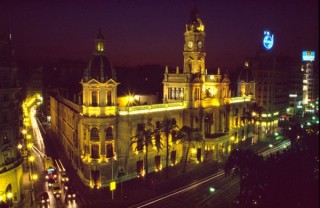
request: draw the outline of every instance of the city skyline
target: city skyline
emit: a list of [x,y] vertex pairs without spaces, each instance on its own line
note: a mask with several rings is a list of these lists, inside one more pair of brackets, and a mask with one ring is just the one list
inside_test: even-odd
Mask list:
[[192,8],[196,5],[200,13],[200,17],[205,25],[206,39],[206,58],[207,68],[218,67],[234,68],[240,66],[245,58],[254,56],[262,46],[263,30],[268,29],[274,33],[275,41],[272,53],[287,55],[300,59],[302,50],[314,50],[318,58],[319,33],[318,4],[317,0],[299,1],[271,1],[265,2],[235,1],[181,1],[177,0],[162,2],[116,0],[107,2],[101,1],[87,2],[83,1],[75,3],[62,1],[52,2],[35,1],[31,2],[7,1],[0,3],[1,12],[0,29],[10,29],[13,36],[13,43],[18,59],[40,59],[45,60],[70,59],[88,61],[91,57],[94,45],[94,40],[100,28],[106,40],[106,53],[114,66],[132,66],[148,64],[156,64],[182,67],[183,61],[183,46],[185,27],[189,20]]

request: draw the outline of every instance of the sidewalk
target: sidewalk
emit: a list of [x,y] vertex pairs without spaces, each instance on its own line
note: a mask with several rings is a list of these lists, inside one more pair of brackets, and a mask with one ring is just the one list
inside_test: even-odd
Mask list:
[[22,208],[20,207],[27,208],[36,207],[31,205],[31,194],[32,194],[31,190],[31,186],[29,176],[29,171],[27,166],[26,157],[25,160],[23,162],[23,190],[22,199],[20,203],[17,207]]

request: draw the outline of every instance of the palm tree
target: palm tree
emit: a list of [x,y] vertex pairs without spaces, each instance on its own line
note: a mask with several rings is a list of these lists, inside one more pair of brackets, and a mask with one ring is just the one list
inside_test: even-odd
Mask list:
[[258,136],[257,141],[258,143],[260,139],[260,135],[261,121],[261,115],[264,110],[265,112],[265,109],[261,106],[256,103],[255,103],[250,106],[250,110],[253,114],[254,111],[256,113],[258,117],[253,117],[255,122],[254,122],[256,125],[256,121],[257,119],[260,123],[258,127]]
[[154,134],[153,129],[140,129],[135,136],[131,137],[131,142],[130,146],[134,145],[134,144],[136,145],[135,150],[136,151],[140,151],[144,149],[145,146],[145,172],[146,170],[145,175],[146,179],[148,176],[148,149],[149,145],[152,145],[152,139],[154,136]]
[[259,180],[260,168],[263,163],[263,158],[251,150],[242,150],[237,148],[232,151],[229,156],[225,164],[224,170],[227,177],[231,172],[239,174],[240,182],[240,189],[239,193],[241,201],[245,204],[250,190],[254,191],[255,187],[258,187]]
[[162,131],[165,135],[166,139],[166,170],[165,175],[166,173],[166,179],[168,179],[168,169],[169,151],[169,135],[176,131],[178,127],[177,127],[175,119],[170,118],[166,116],[163,120],[161,124],[161,133]]
[[194,129],[190,127],[186,126],[184,126],[178,131],[177,135],[177,139],[181,140],[183,143],[187,143],[187,148],[185,157],[184,164],[182,172],[185,172],[187,160],[188,160],[189,151],[192,144],[195,146],[198,144],[200,144],[202,145],[204,140],[200,130],[198,129]]

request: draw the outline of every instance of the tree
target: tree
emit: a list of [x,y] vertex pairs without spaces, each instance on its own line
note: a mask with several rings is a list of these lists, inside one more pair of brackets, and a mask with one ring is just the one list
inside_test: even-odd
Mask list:
[[251,105],[250,108],[251,113],[255,113],[257,115],[252,117],[254,119],[254,123],[256,124],[256,120],[258,120],[260,123],[258,127],[258,137],[257,139],[259,143],[260,134],[261,122],[261,115],[264,110],[265,112],[265,109],[261,106],[260,106],[256,103],[255,103]]
[[224,170],[226,176],[233,172],[233,174],[239,174],[240,182],[240,192],[239,190],[240,201],[246,205],[249,193],[256,193],[256,190],[259,185],[259,174],[261,173],[260,169],[263,163],[263,158],[251,150],[242,150],[237,148],[232,151],[229,156],[225,164]]
[[188,160],[188,156],[191,145],[197,146],[195,145],[200,144],[202,145],[204,141],[200,130],[198,129],[194,129],[187,126],[183,126],[178,132],[177,135],[177,139],[181,140],[183,143],[187,143],[187,147],[186,152],[183,169],[182,172],[185,172],[187,160]]
[[169,135],[177,131],[177,127],[178,128],[176,124],[176,120],[168,117],[166,116],[163,120],[161,124],[161,129],[160,131],[164,133],[166,138],[166,170],[165,175],[166,173],[166,179],[168,179],[168,169],[169,151]]
[[145,176],[147,179],[148,175],[148,159],[149,145],[152,145],[152,140],[154,136],[154,133],[152,128],[148,128],[150,129],[140,129],[135,136],[131,137],[131,142],[130,146],[136,145],[135,150],[136,151],[140,151],[144,149],[145,147]]

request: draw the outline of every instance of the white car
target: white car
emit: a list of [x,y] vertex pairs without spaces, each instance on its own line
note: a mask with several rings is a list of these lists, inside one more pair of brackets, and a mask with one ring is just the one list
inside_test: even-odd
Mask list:
[[66,172],[62,172],[61,175],[61,182],[68,182],[69,180],[68,176],[67,176]]
[[60,198],[61,196],[61,190],[60,186],[57,182],[55,183],[54,183],[52,187],[54,187],[52,189],[53,193],[56,198]]

